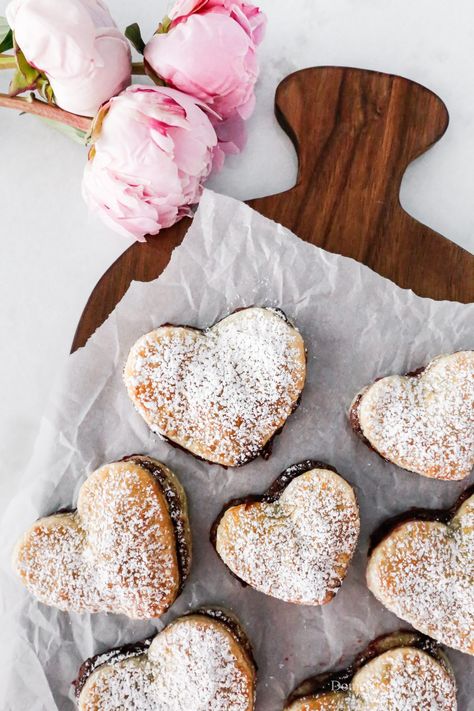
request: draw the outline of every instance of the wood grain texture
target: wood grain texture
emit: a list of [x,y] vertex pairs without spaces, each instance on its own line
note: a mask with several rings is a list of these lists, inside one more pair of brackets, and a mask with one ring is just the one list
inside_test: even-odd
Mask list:
[[[322,67],[303,70],[289,76],[279,85],[276,95],[276,113],[279,121],[294,143],[299,159],[298,179],[295,187],[283,193],[250,201],[251,207],[289,228],[301,238],[326,249],[358,260],[404,288],[410,288],[420,296],[466,302],[474,301],[474,256],[414,219],[402,209],[399,199],[400,184],[407,165],[443,136],[449,119],[445,105],[436,95],[415,82],[396,76],[352,68]],[[93,291],[80,320],[72,347],[73,351],[85,344],[90,336],[107,317],[124,294],[132,280],[147,281],[157,278],[168,264],[173,249],[180,244],[190,224],[187,218],[144,244],[135,244],[125,251],[103,276]]]

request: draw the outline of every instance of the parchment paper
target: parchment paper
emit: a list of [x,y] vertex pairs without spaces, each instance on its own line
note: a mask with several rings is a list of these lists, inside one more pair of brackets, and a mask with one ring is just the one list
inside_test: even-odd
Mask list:
[[[474,306],[422,299],[398,287],[354,261],[315,248],[238,202],[206,191],[190,231],[162,276],[150,284],[134,283],[109,319],[82,350],[71,356],[53,392],[33,457],[19,493],[6,512],[1,529],[0,704],[1,711],[68,711],[75,708],[70,684],[84,658],[108,648],[141,639],[177,616],[205,603],[223,605],[237,614],[251,638],[259,668],[257,711],[278,711],[295,684],[310,674],[345,664],[375,636],[407,626],[383,608],[367,590],[364,579],[368,536],[381,520],[413,506],[449,507],[472,480],[455,483],[435,482],[386,464],[354,436],[348,425],[346,411],[356,390],[381,375],[412,370],[439,353],[474,347]],[[198,461],[154,437],[129,402],[120,375],[129,349],[137,337],[166,321],[205,327],[238,307],[252,304],[280,306],[301,329],[309,351],[308,378],[300,409],[291,416],[267,463],[262,460],[228,471]],[[167,463],[178,475],[188,493],[194,541],[193,569],[182,596],[160,621],[136,623],[122,616],[65,614],[36,602],[10,573],[10,552],[19,535],[38,517],[76,503],[78,491],[86,475],[102,464],[135,452],[147,453]],[[285,604],[241,585],[229,574],[208,541],[209,527],[225,502],[239,495],[262,492],[284,468],[307,457],[332,463],[356,488],[361,508],[362,531],[359,548],[340,592],[328,606],[311,608]],[[459,683],[459,711],[474,710],[474,658],[448,650]]]

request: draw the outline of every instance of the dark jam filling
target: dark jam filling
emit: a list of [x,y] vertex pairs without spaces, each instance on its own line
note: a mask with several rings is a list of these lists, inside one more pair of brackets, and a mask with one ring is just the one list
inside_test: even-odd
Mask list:
[[[294,479],[306,473],[315,469],[322,469],[329,470],[337,474],[337,470],[333,467],[325,463],[314,460],[305,460],[301,462],[293,465],[284,470],[262,495],[250,495],[246,497],[238,498],[231,500],[225,505],[212,525],[210,532],[210,542],[216,550],[217,531],[222,518],[229,509],[234,507],[243,505],[249,507],[257,503],[273,503],[279,500],[285,490]],[[246,588],[248,584],[228,568],[231,574]]]
[[43,517],[38,518],[37,521],[41,520],[41,518],[47,518],[51,516],[60,515],[64,515],[75,514],[77,510],[71,507],[63,507]]
[[262,309],[271,311],[277,314],[284,321],[292,327],[296,328],[284,312],[283,310],[277,307],[261,306],[253,304],[249,306],[239,307],[235,309],[219,319],[210,326],[202,328],[185,324],[178,324],[170,322],[166,322],[160,325],[158,328],[167,327],[190,329],[202,333],[206,333],[208,332],[217,325],[232,315],[254,308]]
[[354,431],[369,447],[373,449],[370,443],[364,435],[360,424],[359,411],[360,404],[364,393],[360,392],[355,399],[351,407],[349,414],[350,425]]
[[[146,653],[156,635],[143,641],[125,645],[94,656],[86,660],[81,666],[76,680],[72,682],[76,698],[78,699],[90,675],[104,665],[112,665],[133,657],[141,656]],[[236,641],[242,648],[256,672],[257,668],[249,640],[238,622],[230,615],[220,608],[201,608],[188,614],[211,618],[219,622],[228,630]]]
[[[177,324],[166,322],[159,327],[164,327],[183,328],[196,331],[204,334],[208,332],[218,324],[234,314],[253,308],[260,308],[271,311],[278,315],[281,319],[295,330],[299,330],[279,307],[261,307],[253,305],[254,306],[240,307],[231,312],[217,321],[211,326],[204,329],[192,326]],[[241,460],[231,468],[243,466],[260,457],[267,461],[270,458],[275,440],[282,432],[287,420],[283,424],[270,438],[261,449],[243,456]],[[216,462],[203,458],[170,439],[165,435],[159,432],[154,432],[162,439],[175,448],[192,455],[196,460],[211,464],[219,464]],[[288,417],[296,411],[300,405],[301,401],[301,393],[291,410]],[[226,470],[229,466],[220,465]],[[305,348],[305,356],[307,362],[307,352]]]
[[356,398],[349,412],[349,419],[352,429],[367,447],[379,456],[385,461],[390,462],[387,458],[382,455],[371,443],[364,434],[360,423],[359,414],[360,405],[365,392],[361,392]]
[[350,666],[342,670],[324,673],[309,678],[304,681],[295,689],[287,700],[287,705],[305,697],[328,693],[350,684],[354,676],[362,667],[375,658],[388,651],[403,647],[414,647],[428,654],[446,668],[447,664],[440,650],[440,646],[433,640],[418,633],[406,630],[400,631],[379,637],[370,643],[366,649],[358,655]]
[[449,524],[463,503],[474,494],[474,485],[465,490],[456,502],[454,506],[448,509],[436,509],[414,508],[385,520],[371,535],[368,553],[369,557],[376,548],[390,535],[398,528],[406,523],[417,521],[439,522],[445,524]]
[[125,645],[100,654],[95,655],[83,662],[79,670],[78,677],[72,683],[76,697],[78,699],[88,679],[94,671],[105,665],[114,664],[130,658],[143,655],[149,647],[154,637],[152,637],[144,641]]
[[177,557],[180,581],[178,592],[180,594],[182,590],[190,569],[191,558],[186,534],[187,530],[187,517],[183,507],[180,494],[176,488],[173,481],[159,465],[149,458],[134,454],[123,458],[122,461],[131,461],[149,472],[156,480],[165,498],[174,530],[177,550]]
[[[180,582],[177,594],[181,593],[186,579],[189,573],[191,558],[186,534],[187,530],[187,517],[181,502],[181,496],[175,487],[173,482],[167,475],[159,465],[147,457],[136,454],[124,457],[121,461],[131,461],[149,472],[155,479],[165,499],[172,523],[175,536],[177,551],[177,559]],[[48,515],[52,516],[68,514],[75,514],[78,509],[70,508],[62,508]]]

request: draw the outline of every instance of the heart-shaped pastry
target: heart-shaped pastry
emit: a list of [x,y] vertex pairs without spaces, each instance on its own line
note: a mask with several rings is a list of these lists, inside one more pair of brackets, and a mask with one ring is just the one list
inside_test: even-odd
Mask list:
[[290,602],[309,605],[320,605],[329,602],[339,589],[357,544],[360,526],[358,506],[353,489],[336,471],[326,465],[309,460],[286,469],[263,496],[229,502],[214,525],[211,536],[217,552],[225,564],[239,579],[265,594]]
[[191,560],[191,535],[188,522],[186,496],[175,475],[161,463],[147,457],[135,455],[121,461],[106,465],[91,474],[81,487],[76,511],[59,512],[36,521],[18,543],[14,552],[14,566],[24,584],[41,602],[67,611],[121,613],[133,618],[158,618],[176,599],[188,574]]
[[400,467],[427,477],[459,481],[469,475],[474,465],[474,351],[463,351],[448,355],[438,356],[425,367],[405,376],[394,375],[382,378],[362,390],[353,401],[350,412],[351,426],[372,448],[384,458]]
[[164,325],[140,338],[131,349],[124,372],[124,380],[130,397],[139,412],[153,431],[202,459],[229,467],[242,465],[261,454],[268,455],[271,441],[297,406],[305,382],[306,357],[303,339],[280,310],[253,307],[239,310],[204,331],[188,327]]
[[474,492],[468,491],[455,509],[447,512],[414,510],[383,525],[373,537],[373,548],[369,556],[367,575],[368,587],[384,606],[420,631],[449,646],[474,656]]
[[291,696],[284,711],[457,711],[455,679],[446,657],[432,640],[402,631],[376,640],[360,655],[349,669],[333,673],[328,673],[306,680]]
[[250,711],[254,708],[256,671],[249,643],[237,622],[219,610],[204,610],[176,619],[150,642],[107,652],[84,663],[75,686],[80,711],[122,711],[126,709],[142,711]]

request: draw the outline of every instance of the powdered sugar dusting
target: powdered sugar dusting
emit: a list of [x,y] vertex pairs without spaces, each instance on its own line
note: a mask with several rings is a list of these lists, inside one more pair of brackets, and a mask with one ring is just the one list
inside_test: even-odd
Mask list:
[[428,654],[413,647],[403,647],[384,653],[366,664],[356,673],[347,692],[328,693],[292,703],[286,711],[370,711],[426,711],[456,711],[456,687],[454,679],[446,667]]
[[339,588],[355,549],[359,532],[359,513],[353,490],[342,478],[332,471],[321,469],[314,469],[293,479],[276,502],[270,503],[263,502],[234,506],[226,511],[217,528],[216,549],[227,566],[240,578],[262,592],[287,601],[314,605],[323,604],[333,597]]
[[364,700],[364,708],[397,711],[436,711],[447,710],[454,711],[456,707],[456,689],[454,679],[444,666],[427,654],[414,648],[400,648],[382,655],[369,663],[353,679],[353,693]]
[[387,608],[422,632],[447,645],[474,655],[474,496],[470,496],[448,526],[440,522],[413,521],[400,525],[377,546],[370,558],[367,577],[369,587],[374,594]]
[[205,459],[228,466],[237,466],[257,456],[295,408],[304,385],[306,369],[304,343],[298,331],[288,323],[281,313],[272,309],[248,308],[235,313],[203,332],[191,328],[164,326],[142,337],[132,348],[125,370],[124,378],[131,399],[152,430]]
[[147,654],[100,668],[90,677],[80,696],[79,707],[82,711],[118,711],[124,708],[142,711],[251,711],[254,701],[254,668],[229,631],[221,624],[203,616],[189,616],[177,620],[156,637],[149,649]]
[[366,389],[358,406],[358,417],[363,435],[382,456],[404,468],[429,477],[444,479],[460,479],[468,476],[474,465],[474,351],[464,351],[434,359],[422,373],[414,377],[391,376],[378,381]]
[[15,555],[15,564],[18,572],[29,589],[40,601],[67,611],[85,612],[109,611],[139,618],[157,617],[173,602],[180,584],[174,531],[164,499],[151,474],[131,461],[103,466],[89,477],[81,488],[77,513],[51,515],[36,522],[19,543]]

